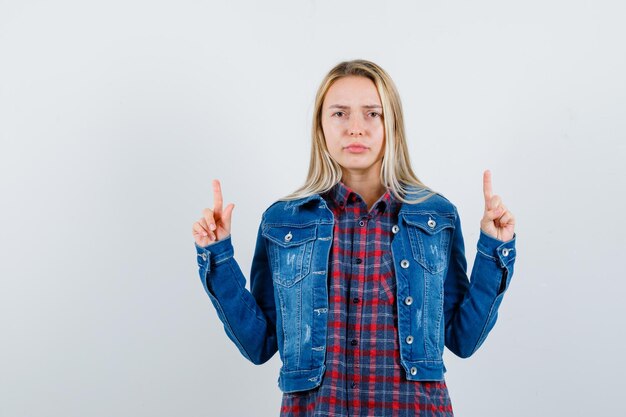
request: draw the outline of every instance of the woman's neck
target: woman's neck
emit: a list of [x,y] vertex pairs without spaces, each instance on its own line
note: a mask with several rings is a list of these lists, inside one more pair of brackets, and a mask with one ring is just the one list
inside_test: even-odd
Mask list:
[[342,182],[351,189],[362,197],[366,203],[369,211],[373,205],[386,191],[380,180],[378,173],[376,175],[372,174],[372,170],[368,173],[349,172],[344,170],[342,177]]

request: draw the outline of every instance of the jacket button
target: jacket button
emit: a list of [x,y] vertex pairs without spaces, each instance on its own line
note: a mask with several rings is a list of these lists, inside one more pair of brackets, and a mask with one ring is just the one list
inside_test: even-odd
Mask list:
[[411,375],[416,375],[417,371],[416,367],[411,367],[410,370]]
[[434,228],[436,225],[436,223],[434,219],[430,218],[429,219],[427,223],[430,228]]
[[403,259],[400,264],[402,268],[408,268],[409,264],[409,261],[405,259]]
[[399,226],[397,225],[393,225],[392,228],[392,233],[396,234],[397,233],[399,232]]
[[406,341],[407,344],[412,344],[414,339],[412,335],[408,335],[410,336],[407,336]]
[[504,248],[502,251],[503,256],[507,257],[509,253],[509,249],[508,248]]
[[284,240],[287,242],[289,242],[292,238],[293,237],[291,233],[292,232],[288,232],[288,233],[289,234],[285,235]]
[[411,296],[407,296],[405,299],[405,304],[407,305],[411,305],[413,301],[413,300]]
[[204,261],[208,260],[207,259],[207,257],[206,253],[202,253],[202,254],[201,256]]

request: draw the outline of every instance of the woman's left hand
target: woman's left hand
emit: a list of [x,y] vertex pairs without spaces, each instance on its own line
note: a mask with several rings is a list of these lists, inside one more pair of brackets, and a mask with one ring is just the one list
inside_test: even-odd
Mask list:
[[483,189],[485,201],[485,208],[483,217],[480,223],[481,229],[484,233],[502,241],[508,241],[512,239],[514,235],[514,231],[515,219],[513,215],[503,204],[500,197],[492,194],[491,173],[488,169],[483,172]]

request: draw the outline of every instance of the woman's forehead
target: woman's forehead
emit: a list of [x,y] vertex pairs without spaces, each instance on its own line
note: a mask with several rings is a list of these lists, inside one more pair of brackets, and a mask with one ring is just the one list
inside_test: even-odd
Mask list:
[[381,106],[380,98],[374,82],[368,78],[360,76],[346,76],[337,80],[331,85],[326,94],[324,102],[326,107],[333,106],[361,107],[366,106]]

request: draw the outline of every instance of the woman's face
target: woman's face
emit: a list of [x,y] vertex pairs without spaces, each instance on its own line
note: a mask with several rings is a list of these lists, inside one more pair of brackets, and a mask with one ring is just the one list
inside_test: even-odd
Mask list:
[[379,174],[384,153],[384,146],[385,136],[381,101],[374,83],[370,79],[360,76],[346,76],[335,81],[327,91],[322,108],[322,127],[327,147],[332,158],[342,167],[343,171],[356,174]]

